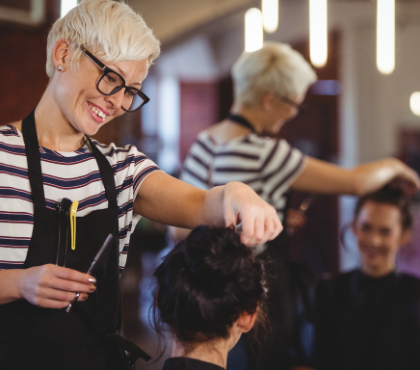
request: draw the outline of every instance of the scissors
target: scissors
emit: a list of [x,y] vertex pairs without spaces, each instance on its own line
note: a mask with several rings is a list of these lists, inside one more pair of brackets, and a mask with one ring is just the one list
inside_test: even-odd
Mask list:
[[[106,249],[111,243],[113,236],[112,234],[109,234],[101,247],[94,258],[87,272],[85,273],[90,274],[91,274],[96,266],[97,262]],[[77,301],[80,295],[80,292],[77,292],[75,297],[72,303],[70,303],[66,309],[67,314],[68,313],[70,312],[72,307]]]

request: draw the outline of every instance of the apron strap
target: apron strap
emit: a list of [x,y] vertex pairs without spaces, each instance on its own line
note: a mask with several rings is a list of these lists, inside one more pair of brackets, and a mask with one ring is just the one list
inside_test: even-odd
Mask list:
[[[45,208],[46,204],[43,183],[41,164],[41,159],[37,135],[34,115],[35,109],[22,121],[22,132],[25,145],[26,156],[28,163],[28,175],[32,193],[33,205]],[[90,138],[88,138],[95,160],[96,159],[104,186],[106,197],[108,200],[109,208],[118,208],[117,201],[114,174],[112,167],[106,158],[92,142]]]
[[34,114],[35,108],[22,122],[22,131],[28,165],[28,176],[29,178],[34,206],[43,207],[44,209],[46,205],[45,200],[42,174],[40,153],[35,124]]
[[109,208],[118,208],[117,202],[115,181],[113,169],[103,153],[101,152],[87,135],[85,135],[88,140],[94,156],[98,164],[101,176],[105,189],[105,193],[109,203]]

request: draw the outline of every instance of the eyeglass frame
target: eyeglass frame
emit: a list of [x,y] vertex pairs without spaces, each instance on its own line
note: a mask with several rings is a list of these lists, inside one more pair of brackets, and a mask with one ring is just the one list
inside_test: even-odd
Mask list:
[[295,102],[290,99],[285,97],[281,97],[281,101],[282,101],[292,106],[298,110],[298,115],[299,115],[303,114],[306,110],[307,109],[306,105],[302,104],[299,104]]
[[[108,67],[98,59],[91,53],[82,45],[78,45],[82,52],[92,60],[97,66],[101,68],[103,72],[98,81],[96,86],[98,91],[102,94],[106,96],[110,96],[115,94],[125,88],[125,92],[129,89],[133,90],[143,99],[143,103],[139,107],[134,110],[130,111],[121,106],[123,110],[129,113],[133,113],[141,108],[150,101],[149,97],[141,91],[131,86],[127,86],[124,78],[120,74],[116,72],[112,69]],[[108,94],[103,93],[99,88],[99,84],[106,74],[110,72],[116,74],[123,81],[123,85],[115,92]]]

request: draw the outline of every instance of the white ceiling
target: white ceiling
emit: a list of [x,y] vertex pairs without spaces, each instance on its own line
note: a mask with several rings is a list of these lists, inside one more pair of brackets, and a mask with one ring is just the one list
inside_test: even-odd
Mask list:
[[222,17],[251,6],[255,6],[255,0],[127,0],[127,2],[134,10],[142,15],[149,27],[153,29],[156,36],[163,44],[172,41],[187,32],[193,30],[202,25],[210,23]]
[[[239,15],[243,16],[243,12],[250,7],[261,7],[261,0],[126,0],[134,10],[142,15],[149,27],[153,29],[155,34],[164,46],[178,41],[188,35],[188,37],[194,36],[194,33],[205,30],[212,33],[219,28],[223,28],[226,32],[230,28],[239,26],[236,24],[228,24],[237,21],[235,15]],[[329,6],[330,10],[342,6],[359,8],[357,7],[363,4],[369,8],[375,9],[377,0],[329,0]],[[296,9],[300,12],[306,13],[309,0],[280,0],[280,12],[282,16],[282,9]],[[397,7],[401,7],[414,6],[416,9],[420,4],[420,0],[396,0]],[[288,13],[285,18],[294,17],[294,13]],[[291,30],[287,29],[286,34]],[[342,18],[346,18],[344,13]]]

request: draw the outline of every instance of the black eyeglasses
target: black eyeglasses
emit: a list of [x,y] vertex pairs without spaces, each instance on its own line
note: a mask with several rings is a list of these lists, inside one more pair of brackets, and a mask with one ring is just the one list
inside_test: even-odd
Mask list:
[[85,48],[83,46],[79,46],[83,53],[87,56],[99,67],[103,70],[103,72],[97,83],[97,88],[100,93],[104,95],[109,96],[117,93],[124,88],[124,97],[122,105],[122,109],[128,112],[133,112],[139,109],[151,100],[142,92],[134,87],[126,86],[124,78],[116,72],[108,67],[100,61]]
[[306,106],[303,104],[299,104],[295,102],[290,99],[283,97],[282,96],[281,101],[282,101],[292,106],[297,109],[299,115],[303,114],[306,110]]

